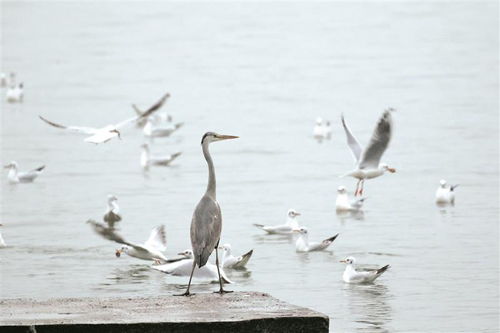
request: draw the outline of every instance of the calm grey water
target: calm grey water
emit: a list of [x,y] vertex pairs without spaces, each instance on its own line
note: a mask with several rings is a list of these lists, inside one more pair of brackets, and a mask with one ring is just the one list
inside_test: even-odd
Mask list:
[[[236,253],[255,250],[246,272],[231,273],[233,290],[257,290],[329,314],[335,332],[446,332],[497,331],[499,303],[498,200],[498,6],[495,2],[357,3],[177,3],[66,3],[2,2],[2,71],[16,71],[25,85],[25,104],[2,104],[1,163],[16,160],[24,170],[46,163],[46,171],[34,184],[13,186],[2,180],[2,233],[9,247],[1,250],[1,298],[170,295],[186,285],[187,278],[172,278],[149,269],[147,263],[130,257],[114,258],[115,245],[94,235],[84,222],[89,218],[102,218],[107,193],[117,194],[123,212],[122,231],[132,241],[145,241],[152,226],[166,224],[169,256],[190,247],[189,228],[192,211],[206,187],[207,173],[199,142],[206,130],[238,135],[241,139],[211,145],[218,177],[218,197],[224,216],[223,242],[231,242]],[[154,151],[184,153],[171,169],[153,169],[146,177],[138,166],[142,133],[131,127],[123,132],[123,140],[97,146],[84,143],[81,136],[64,133],[41,123],[38,114],[66,124],[99,126],[132,116],[131,102],[146,108],[167,90],[173,95],[164,109],[186,124],[173,139],[155,141]],[[366,182],[366,210],[359,219],[335,215],[336,186],[345,185],[353,192],[355,180],[336,177],[353,168],[339,119],[342,111],[361,142],[366,144],[378,115],[388,106],[396,107],[394,139],[383,159],[399,172]],[[287,240],[264,236],[252,223],[276,224],[284,222],[288,208],[302,212],[301,223],[309,227],[311,238],[322,239],[340,232],[331,252],[298,254]],[[353,254],[362,265],[391,265],[391,269],[373,285],[352,286],[342,283],[343,265],[337,261]],[[440,178],[459,184],[456,206],[439,210],[432,201]],[[310,137],[316,116],[333,120],[333,140],[319,144]],[[197,283],[195,292],[209,292],[217,286]]]

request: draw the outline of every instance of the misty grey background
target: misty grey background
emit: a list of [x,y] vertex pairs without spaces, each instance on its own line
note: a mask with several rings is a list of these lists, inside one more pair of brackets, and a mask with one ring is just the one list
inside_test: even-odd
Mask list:
[[[13,186],[1,181],[1,231],[9,247],[1,250],[1,298],[95,297],[169,295],[185,287],[188,278],[173,278],[149,269],[147,262],[128,257],[114,258],[115,245],[96,236],[84,222],[89,218],[101,219],[108,192],[118,196],[123,216],[122,233],[132,241],[145,241],[152,226],[166,224],[169,256],[190,247],[189,228],[192,211],[206,188],[207,172],[199,143],[203,133],[209,130],[242,136],[236,140],[211,145],[218,179],[218,197],[223,213],[223,242],[231,243],[236,254],[255,249],[247,271],[232,273],[232,290],[257,290],[329,314],[333,331],[383,332],[388,331],[465,332],[498,330],[499,271],[498,234],[498,6],[495,2],[353,3],[260,2],[255,4],[220,2],[192,3],[2,2],[2,72],[15,71],[25,84],[25,103],[6,104],[2,89],[1,164],[15,159],[23,170],[47,164],[44,174],[33,184]],[[124,139],[97,146],[84,143],[82,136],[65,133],[40,122],[38,114],[63,124],[98,126],[132,117],[131,102],[146,108],[168,90],[172,96],[163,110],[187,124],[172,139],[155,141],[153,151],[169,153],[180,150],[184,153],[170,169],[153,169],[146,177],[138,166],[142,133],[131,126],[122,132]],[[380,114],[388,106],[396,107],[394,138],[383,159],[399,172],[366,182],[366,209],[362,219],[335,215],[336,186],[345,185],[353,192],[356,180],[337,177],[354,167],[339,120],[342,111],[358,139],[365,145]],[[331,252],[298,254],[287,240],[264,236],[252,223],[277,224],[284,222],[288,208],[302,212],[301,223],[309,228],[311,239],[322,239],[340,232]],[[352,286],[342,283],[343,265],[337,261],[351,254],[362,264],[392,266],[374,285]],[[440,209],[433,204],[434,192],[441,177],[459,185],[456,206]],[[333,140],[319,144],[310,137],[316,116],[332,120]],[[216,285],[196,284],[194,292],[212,292]]]

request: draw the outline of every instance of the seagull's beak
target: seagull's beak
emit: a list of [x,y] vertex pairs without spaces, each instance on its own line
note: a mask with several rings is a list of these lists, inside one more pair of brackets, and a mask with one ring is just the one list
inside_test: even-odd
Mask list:
[[238,136],[226,135],[219,135],[216,137],[220,140],[224,140],[233,139],[239,138]]
[[388,167],[387,169],[390,173],[394,173],[397,171],[395,170],[397,169]]
[[118,249],[117,249],[115,253],[115,255],[118,259],[121,255],[122,251]]

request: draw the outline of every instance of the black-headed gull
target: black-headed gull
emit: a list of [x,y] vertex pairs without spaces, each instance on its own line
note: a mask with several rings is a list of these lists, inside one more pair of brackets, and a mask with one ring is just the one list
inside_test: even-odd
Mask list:
[[348,257],[340,262],[347,263],[346,268],[343,274],[343,278],[344,282],[349,283],[355,284],[370,283],[382,275],[390,266],[388,265],[376,270],[366,271],[357,271],[354,266],[355,261],[355,257]]
[[336,207],[337,212],[358,211],[362,208],[364,201],[366,198],[353,199],[349,198],[349,196],[345,187],[343,186],[339,186],[337,190]]
[[222,250],[222,256],[221,260],[222,264],[222,267],[236,269],[245,267],[251,257],[253,253],[253,249],[242,255],[237,257],[233,256],[231,252],[231,245],[226,243],[218,248]]
[[326,239],[320,242],[309,242],[308,237],[308,228],[302,227],[293,231],[299,234],[299,236],[296,241],[296,252],[307,252],[320,251],[324,250],[329,247],[338,236],[340,234],[337,234],[334,236]]
[[294,229],[299,229],[299,226],[297,216],[300,216],[301,214],[293,209],[289,209],[287,215],[287,220],[286,224],[272,226],[268,226],[261,224],[255,224],[253,225],[265,231],[270,234],[292,235]]
[[108,195],[107,205],[107,209],[103,218],[103,220],[107,223],[110,228],[114,228],[115,223],[119,222],[122,219],[120,214],[119,213],[119,207],[117,201],[118,200],[116,196],[112,195]]
[[150,153],[150,149],[149,144],[145,143],[141,145],[142,151],[140,161],[143,169],[147,169],[151,166],[168,166],[177,158],[183,153],[177,152],[173,154],[169,155],[158,155]]
[[448,185],[446,181],[444,180],[440,180],[440,185],[436,191],[435,200],[437,204],[454,204],[455,200],[455,191],[454,191],[457,186],[459,186],[458,184],[454,185]]
[[146,124],[148,117],[143,117],[144,114],[151,111],[155,111],[161,108],[169,97],[170,97],[170,93],[166,93],[166,94],[162,96],[160,100],[145,111],[140,110],[135,104],[132,104],[132,106],[138,117],[139,117],[136,122],[137,127],[141,127],[141,128]]
[[25,172],[18,172],[18,165],[15,161],[13,161],[3,167],[9,170],[7,176],[9,183],[29,183],[34,181],[42,172],[45,166],[41,166],[35,169]]
[[10,103],[21,103],[23,102],[24,94],[24,88],[23,83],[19,83],[18,85],[14,85],[9,87],[6,92],[6,101]]

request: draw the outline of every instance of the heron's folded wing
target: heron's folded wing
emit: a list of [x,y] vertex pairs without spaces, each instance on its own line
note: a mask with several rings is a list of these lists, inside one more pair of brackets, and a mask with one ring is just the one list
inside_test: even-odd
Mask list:
[[380,118],[376,126],[371,139],[369,143],[366,147],[361,156],[359,163],[359,168],[363,169],[366,168],[378,168],[381,158],[383,154],[387,148],[391,138],[392,132],[392,122],[391,111],[386,110]]

